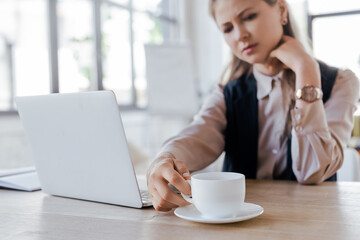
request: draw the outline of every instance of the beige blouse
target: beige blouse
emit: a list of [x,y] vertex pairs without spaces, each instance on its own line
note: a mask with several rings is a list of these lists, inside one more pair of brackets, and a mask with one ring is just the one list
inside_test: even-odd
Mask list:
[[[299,183],[319,183],[331,176],[340,168],[343,160],[343,150],[350,139],[353,126],[353,114],[356,109],[359,96],[359,83],[357,77],[349,70],[339,70],[330,98],[324,105],[322,101],[317,101],[301,109],[291,109],[292,131],[292,147],[291,151],[293,162],[293,171]],[[290,101],[294,97],[294,93],[290,86],[282,78],[282,72],[276,76],[267,76],[262,74],[254,69],[254,75],[257,81],[258,114],[259,119],[258,162],[257,179],[272,179],[282,173],[286,167],[286,153],[287,149],[286,138],[282,138]],[[160,152],[171,152],[178,160],[183,160],[190,171],[200,170],[215,161],[223,151],[225,145],[224,134],[227,122],[226,117],[226,109],[222,86],[218,85],[204,103],[198,114],[194,117],[193,122],[176,136],[169,139],[165,142]]]

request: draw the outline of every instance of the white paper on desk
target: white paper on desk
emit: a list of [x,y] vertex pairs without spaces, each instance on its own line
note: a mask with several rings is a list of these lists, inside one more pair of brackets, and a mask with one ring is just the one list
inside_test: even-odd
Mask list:
[[35,167],[25,167],[21,168],[16,168],[12,169],[0,170],[0,178],[2,177],[18,174],[22,173],[35,172]]
[[26,191],[32,191],[39,190],[41,189],[40,184],[37,173],[34,170],[33,172],[29,172],[25,173],[17,174],[0,178],[0,187],[2,187],[19,190]]

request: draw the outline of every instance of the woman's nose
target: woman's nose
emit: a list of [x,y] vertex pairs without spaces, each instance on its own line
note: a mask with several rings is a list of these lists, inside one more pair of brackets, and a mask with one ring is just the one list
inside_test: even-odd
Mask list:
[[249,38],[249,33],[245,27],[238,25],[236,25],[235,24],[234,29],[235,40],[239,41],[243,41]]

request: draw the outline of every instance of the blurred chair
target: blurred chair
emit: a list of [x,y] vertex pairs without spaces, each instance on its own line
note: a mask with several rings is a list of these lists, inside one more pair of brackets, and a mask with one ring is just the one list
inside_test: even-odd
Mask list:
[[359,154],[355,149],[351,148],[346,148],[344,151],[344,159],[342,167],[337,171],[337,181],[360,181],[360,159]]

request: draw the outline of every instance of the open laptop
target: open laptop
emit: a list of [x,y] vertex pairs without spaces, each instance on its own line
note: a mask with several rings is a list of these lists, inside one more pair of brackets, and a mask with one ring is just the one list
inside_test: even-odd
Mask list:
[[42,190],[46,193],[53,195],[87,200],[139,208],[152,205],[149,196],[142,196],[132,163],[115,95],[112,91],[98,91],[90,92],[59,94],[54,94],[39,96],[17,97],[16,102],[19,114],[32,151]]

